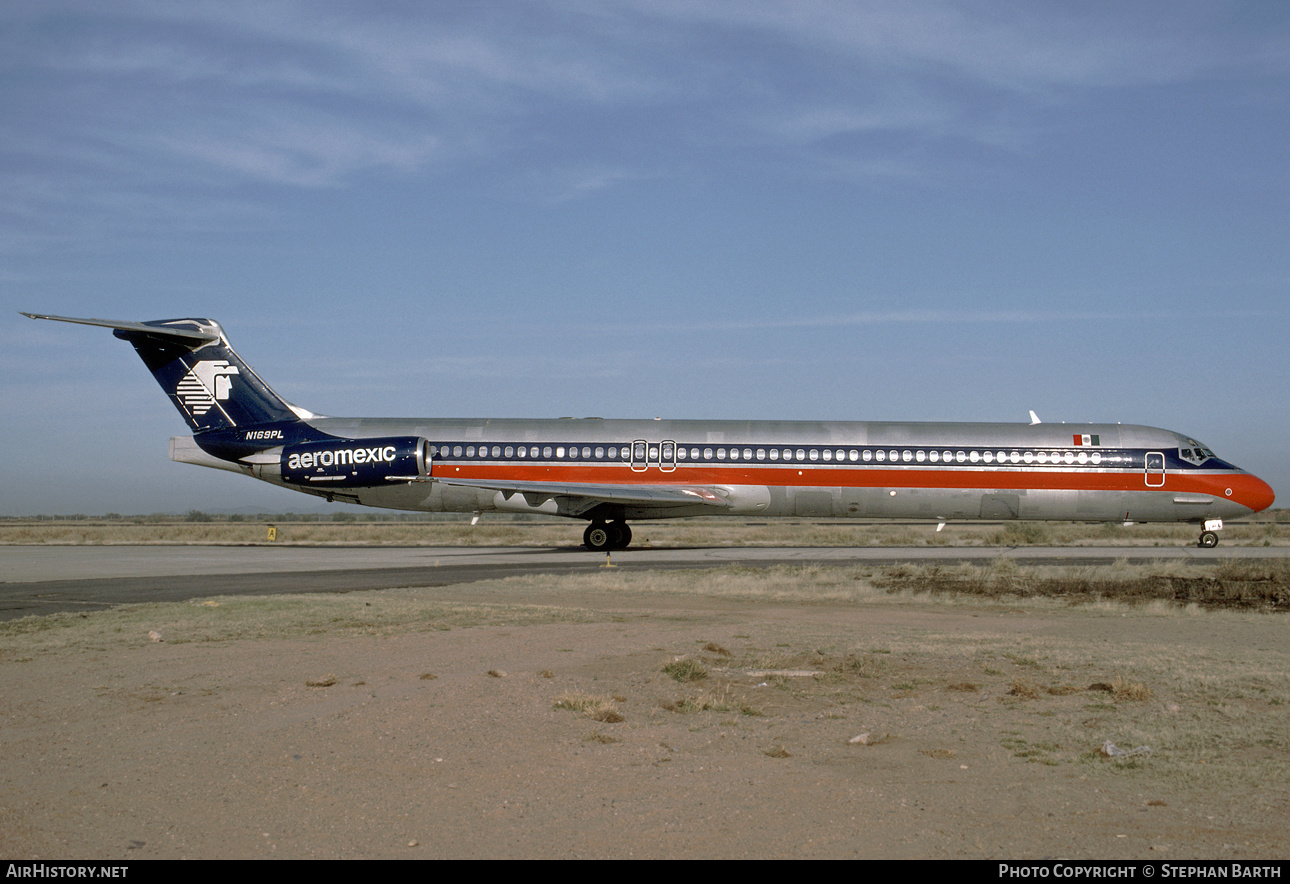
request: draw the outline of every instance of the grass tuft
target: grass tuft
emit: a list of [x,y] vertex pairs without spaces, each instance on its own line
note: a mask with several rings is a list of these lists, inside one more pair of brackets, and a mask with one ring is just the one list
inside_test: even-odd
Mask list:
[[1117,675],[1111,684],[1111,693],[1115,702],[1143,702],[1150,699],[1152,695],[1150,689],[1140,682],[1133,682]]
[[591,719],[605,723],[619,723],[626,720],[609,696],[588,694],[584,692],[567,692],[557,697],[553,702],[554,709],[578,712]]
[[689,658],[679,658],[668,663],[662,668],[663,672],[675,680],[683,683],[700,681],[707,677],[708,671],[701,663]]
[[1024,678],[1017,678],[1012,681],[1008,693],[1011,695],[1027,700],[1037,699],[1040,695],[1042,688],[1031,680]]

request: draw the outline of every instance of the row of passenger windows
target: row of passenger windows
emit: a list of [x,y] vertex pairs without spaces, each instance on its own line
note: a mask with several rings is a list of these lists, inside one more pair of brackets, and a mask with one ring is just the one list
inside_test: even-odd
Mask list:
[[846,448],[685,447],[668,443],[648,445],[638,442],[633,456],[632,446],[584,446],[442,445],[432,448],[432,456],[455,458],[623,461],[641,464],[658,462],[661,454],[664,463],[728,461],[768,462],[881,463],[978,463],[1101,464],[1102,452],[990,450],[953,450]]

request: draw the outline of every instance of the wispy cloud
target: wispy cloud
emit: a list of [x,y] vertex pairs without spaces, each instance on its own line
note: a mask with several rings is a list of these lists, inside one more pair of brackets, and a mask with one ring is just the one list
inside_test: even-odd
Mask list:
[[478,4],[373,7],[293,2],[91,3],[54,1],[11,5],[0,16],[0,108],[8,120],[0,148],[0,194],[21,196],[24,215],[47,213],[59,226],[67,215],[57,192],[41,203],[37,178],[107,193],[148,192],[162,179],[192,202],[247,183],[306,188],[349,186],[374,171],[414,180],[483,162],[499,181],[548,180],[572,198],[636,180],[679,174],[719,151],[761,156],[789,174],[884,180],[934,175],[935,161],[912,151],[891,152],[872,137],[894,132],[917,139],[962,139],[987,147],[1022,150],[1043,126],[1030,113],[1092,90],[1182,81],[1225,66],[1285,70],[1290,52],[1283,35],[1238,27],[1209,4],[1170,6],[1170,14],[1015,3],[1003,9],[951,2],[800,0],[789,3],[732,3],[714,0]]
[[569,336],[581,339],[638,341],[649,335],[685,336],[745,332],[826,330],[880,326],[950,325],[1032,325],[1066,323],[1106,323],[1147,322],[1164,318],[1167,311],[1037,310],[960,310],[927,308],[884,311],[860,311],[832,314],[765,316],[764,310],[750,310],[744,315],[710,319],[691,316],[675,321],[642,319],[628,323],[561,323],[559,328],[543,329],[528,321],[523,324],[512,324],[502,317],[493,318],[486,327],[473,332],[482,338],[493,339],[533,338],[537,334],[544,340],[557,341]]

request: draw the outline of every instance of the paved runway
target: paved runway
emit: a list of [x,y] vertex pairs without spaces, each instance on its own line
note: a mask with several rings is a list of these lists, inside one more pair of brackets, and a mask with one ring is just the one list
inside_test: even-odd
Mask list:
[[[533,573],[573,573],[593,571],[605,564],[605,557],[574,548],[207,546],[0,546],[0,620],[65,611],[95,610],[128,603],[185,600],[209,596],[352,591],[414,586],[440,586]],[[647,570],[699,569],[735,565],[766,567],[773,565],[883,565],[909,561],[952,564],[1007,556],[1028,564],[1097,565],[1124,559],[1133,562],[1181,559],[1213,563],[1225,558],[1287,557],[1288,549],[1276,547],[1220,547],[1213,549],[1178,547],[998,547],[746,548],[633,549],[612,554],[612,562],[618,567]]]

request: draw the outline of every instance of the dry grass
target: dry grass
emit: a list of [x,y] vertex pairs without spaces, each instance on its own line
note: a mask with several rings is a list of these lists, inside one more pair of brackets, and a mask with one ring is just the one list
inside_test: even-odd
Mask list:
[[1157,602],[1218,607],[1290,610],[1290,558],[1247,560],[1221,560],[1213,564],[1175,560],[1145,564],[1130,564],[1122,560],[1108,566],[1084,567],[1046,566],[1022,566],[1015,559],[1000,557],[983,564],[903,564],[875,571],[870,582],[891,592],[913,594],[930,592],[996,598],[1061,598],[1072,603],[1094,603],[1105,600],[1143,604]]
[[930,758],[943,759],[952,759],[957,757],[957,753],[954,749],[940,748],[927,750],[920,750],[920,753]]
[[604,723],[619,723],[624,721],[625,717],[618,709],[613,699],[609,696],[574,691],[561,694],[553,702],[553,709],[573,711],[593,720]]
[[1151,698],[1151,690],[1140,682],[1134,682],[1117,675],[1111,683],[1111,694],[1115,702],[1145,702]]
[[735,709],[735,705],[731,699],[729,688],[720,688],[714,692],[704,692],[699,694],[686,696],[678,700],[665,702],[661,706],[668,711],[684,714],[690,714],[709,711],[728,712]]
[[0,621],[0,659],[28,659],[38,654],[71,649],[147,644],[151,632],[168,644],[350,635],[385,635],[425,631],[438,631],[487,625],[523,625],[592,622],[612,616],[577,608],[520,604],[456,603],[440,601],[424,590],[397,589],[332,595],[239,596],[174,603],[125,605],[92,614],[65,613]]
[[[267,527],[277,527],[276,545],[509,546],[574,547],[580,543],[582,522],[567,520],[512,521],[500,516],[486,516],[473,527],[468,521],[379,520],[379,512],[375,519],[344,516],[345,521],[331,521],[326,517],[248,517],[242,518],[202,517],[210,521],[188,521],[181,517],[0,519],[0,544],[206,544],[267,545]],[[803,547],[1108,545],[1143,546],[1193,543],[1199,533],[1194,525],[1165,523],[1132,525],[1060,522],[954,522],[938,533],[935,522],[896,522],[842,519],[757,519],[729,518],[635,522],[633,547],[732,546],[798,546]],[[1290,546],[1290,519],[1279,519],[1280,510],[1228,525],[1221,538],[1229,545]]]
[[662,671],[675,680],[682,683],[700,681],[707,677],[709,671],[699,662],[689,658],[681,658],[670,662],[662,667]]
[[[1006,746],[1017,757],[1047,765],[1094,764],[1102,742],[1152,747],[1150,760],[1091,769],[1088,775],[1123,776],[1146,770],[1180,787],[1254,788],[1263,783],[1290,781],[1290,667],[1276,616],[1248,611],[1117,603],[1107,588],[1119,581],[1133,586],[1152,569],[1117,565],[1056,575],[1017,567],[986,574],[980,567],[961,574],[984,581],[1007,579],[1007,594],[928,592],[915,569],[730,568],[704,572],[637,572],[621,569],[555,577],[545,575],[484,582],[471,587],[472,596],[520,599],[557,590],[566,598],[610,599],[604,610],[559,605],[451,603],[438,600],[433,591],[404,589],[334,595],[222,598],[216,606],[197,602],[131,606],[100,612],[0,622],[0,660],[20,664],[44,654],[148,647],[150,629],[169,644],[287,637],[317,639],[503,625],[512,627],[611,622],[620,616],[612,607],[630,589],[635,617],[649,618],[672,594],[686,596],[686,612],[705,597],[729,612],[726,599],[754,599],[813,613],[825,598],[837,613],[917,610],[934,615],[960,608],[982,615],[979,626],[946,633],[925,627],[884,630],[861,640],[840,619],[753,620],[722,635],[694,630],[662,653],[687,653],[697,646],[719,662],[721,684],[699,690],[691,687],[709,668],[689,655],[672,660],[661,679],[658,655],[640,664],[639,683],[654,693],[636,700],[651,711],[671,702],[691,727],[719,727],[722,715],[739,712],[738,728],[754,728],[763,722],[851,720],[850,735],[898,722],[904,710],[937,707],[937,719],[956,715],[977,741],[1000,745],[995,715],[1022,726]],[[623,720],[622,701],[609,694],[569,690],[555,698],[553,706],[606,724]],[[1064,595],[1021,596],[1015,582],[1049,577],[1099,586],[1100,602],[1073,607]],[[1208,628],[1256,635],[1217,655],[1175,639],[1171,624],[1196,630],[1197,617]],[[1084,624],[1060,637],[1040,632],[1000,630],[994,624],[1018,616]],[[1122,629],[1125,621],[1170,621],[1153,629],[1159,641],[1137,637],[1108,644],[1102,628]],[[804,671],[815,676],[752,678],[750,670]],[[1195,566],[1170,567],[1156,577],[1185,578]],[[1271,583],[1281,579],[1282,565],[1259,563]],[[935,751],[955,744],[943,738],[912,751]],[[758,745],[780,745],[775,731]],[[930,572],[943,588],[945,572]],[[911,725],[902,741],[918,739]]]
[[1018,678],[1013,680],[1009,689],[1008,694],[1022,699],[1029,700],[1039,699],[1042,691],[1041,687],[1029,679],[1025,678]]

